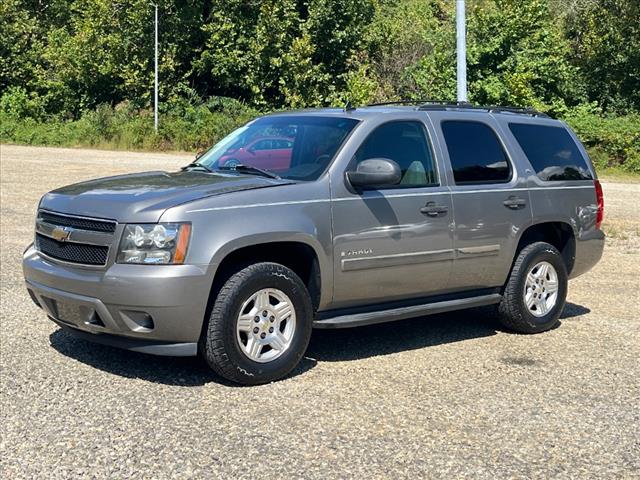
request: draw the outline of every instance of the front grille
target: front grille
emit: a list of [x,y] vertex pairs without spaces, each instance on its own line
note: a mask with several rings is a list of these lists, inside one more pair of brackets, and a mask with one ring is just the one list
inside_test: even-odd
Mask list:
[[59,226],[66,226],[84,230],[96,231],[100,232],[113,233],[115,232],[116,224],[115,222],[90,219],[79,217],[71,217],[44,211],[39,211],[38,217],[48,223]]
[[82,264],[102,266],[106,264],[109,250],[108,246],[99,246],[66,242],[60,242],[40,234],[36,234],[36,248],[47,256],[68,262]]

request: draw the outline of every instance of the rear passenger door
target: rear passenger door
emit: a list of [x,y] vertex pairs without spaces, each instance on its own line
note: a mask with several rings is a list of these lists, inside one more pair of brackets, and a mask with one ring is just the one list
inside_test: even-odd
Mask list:
[[470,290],[489,288],[503,285],[509,273],[520,232],[531,223],[530,197],[524,181],[519,179],[513,159],[498,134],[498,125],[491,116],[465,112],[458,114],[443,114],[436,123],[443,142],[443,151],[448,160],[454,215],[454,263],[450,283],[452,288]]

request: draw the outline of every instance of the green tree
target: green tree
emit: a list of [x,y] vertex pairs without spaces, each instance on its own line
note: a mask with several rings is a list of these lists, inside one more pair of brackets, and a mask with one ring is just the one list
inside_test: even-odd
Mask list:
[[[80,111],[93,108],[100,103],[115,104],[124,100],[131,100],[138,107],[149,106],[153,87],[153,5],[145,0],[79,0],[70,4],[71,17],[69,23],[50,29],[42,56],[47,68],[39,76],[40,88],[47,92],[48,100],[56,111],[67,111],[77,115]],[[201,2],[160,2],[160,64],[161,94],[165,99],[182,88],[190,73],[190,62],[199,32],[198,28],[202,7]]]
[[38,21],[30,13],[21,0],[0,0],[0,93],[4,91],[11,86],[18,86],[30,89],[34,87],[31,83],[39,58],[40,52],[43,46],[39,36],[39,28]]
[[470,98],[474,101],[485,104],[530,105],[546,111],[564,111],[567,105],[574,105],[583,100],[583,87],[578,69],[569,63],[570,45],[563,37],[560,23],[552,16],[547,0],[532,0],[525,2],[514,0],[497,0],[490,2],[475,3],[469,13],[469,80]]
[[566,35],[572,44],[572,62],[582,71],[587,80],[586,86],[590,100],[598,102],[606,111],[623,112],[630,110],[640,111],[640,2],[636,0],[592,0],[575,4],[562,2],[557,7],[565,19]]
[[330,101],[335,93],[345,87],[351,58],[355,55],[363,41],[363,33],[374,11],[371,2],[354,0],[312,0],[305,2],[294,0],[267,0],[260,2],[248,2],[241,0],[214,0],[210,16],[203,28],[206,37],[205,46],[195,65],[202,78],[211,78],[209,93],[237,96],[262,107],[304,106],[325,104]]
[[379,0],[376,4],[374,19],[366,34],[367,48],[355,59],[354,72],[350,74],[351,84],[356,91],[351,92],[351,96],[365,101],[383,101],[393,99],[451,99],[455,92],[455,24],[453,3],[446,0],[407,0],[400,2],[389,0]]

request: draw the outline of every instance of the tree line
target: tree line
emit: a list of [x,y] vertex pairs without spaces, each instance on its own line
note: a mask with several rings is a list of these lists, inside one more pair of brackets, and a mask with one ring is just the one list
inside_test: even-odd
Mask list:
[[[455,100],[455,1],[447,0],[158,0],[160,24],[160,89],[161,113],[183,115],[188,109],[222,111],[236,101],[249,112],[313,106],[354,104],[403,99]],[[594,115],[602,120],[620,115],[637,121],[640,102],[640,0],[467,0],[469,100],[475,103],[530,106],[563,118]],[[153,2],[144,0],[0,0],[0,115],[38,120],[77,121],[87,115],[107,115],[125,105],[129,116],[148,113],[153,95]],[[13,135],[0,127],[5,138]]]

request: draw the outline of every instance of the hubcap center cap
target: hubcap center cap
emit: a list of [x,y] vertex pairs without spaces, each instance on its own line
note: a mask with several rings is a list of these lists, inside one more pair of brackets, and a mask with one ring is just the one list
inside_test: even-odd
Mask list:
[[529,271],[526,277],[525,285],[523,295],[525,304],[530,313],[537,317],[542,317],[555,307],[558,296],[558,277],[556,269],[549,262],[543,261],[534,265]]

